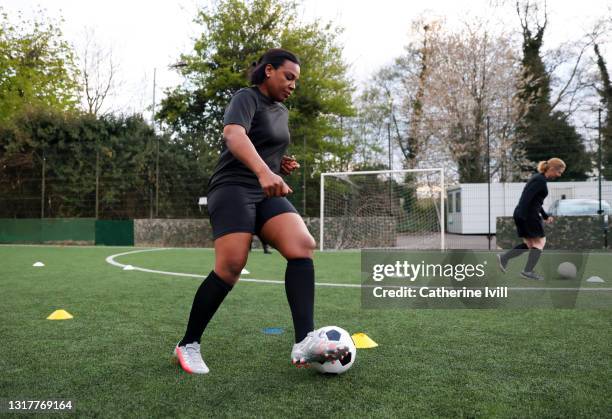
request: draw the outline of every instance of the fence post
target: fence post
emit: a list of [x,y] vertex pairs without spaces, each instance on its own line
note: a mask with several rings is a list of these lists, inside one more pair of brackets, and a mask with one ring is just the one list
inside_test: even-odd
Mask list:
[[604,241],[604,249],[608,249],[608,216],[604,214],[602,207],[602,160],[601,127],[601,115],[602,109],[598,107],[598,196],[599,206],[598,213],[601,219],[602,225],[602,229]]
[[488,236],[487,234],[488,242],[488,250],[491,250],[491,243],[492,239],[491,230],[491,188],[490,165],[490,118],[488,115],[486,118],[486,128],[487,150],[487,174],[488,196]]
[[44,209],[45,205],[44,203],[45,199],[45,181],[46,161],[45,150],[43,149],[42,159],[42,163],[41,190],[41,219],[44,218],[45,213]]
[[95,190],[95,219],[97,220],[99,217],[99,149],[97,146],[96,153],[96,169]]

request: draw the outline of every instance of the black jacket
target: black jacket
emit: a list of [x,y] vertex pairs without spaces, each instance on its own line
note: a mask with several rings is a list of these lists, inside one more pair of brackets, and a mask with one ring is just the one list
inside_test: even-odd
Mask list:
[[547,219],[549,216],[542,207],[544,199],[548,196],[547,179],[543,174],[539,173],[532,176],[527,183],[522,193],[518,204],[514,212],[514,217],[524,219],[532,219],[537,218],[541,215],[543,219]]

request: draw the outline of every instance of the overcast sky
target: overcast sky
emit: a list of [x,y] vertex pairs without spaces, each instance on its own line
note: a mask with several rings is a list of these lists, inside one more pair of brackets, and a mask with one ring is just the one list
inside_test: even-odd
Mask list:
[[[180,53],[189,52],[199,28],[192,22],[199,5],[208,4],[209,0],[51,0],[47,1],[17,0],[2,0],[2,7],[11,14],[19,9],[29,15],[41,5],[51,17],[63,17],[65,21],[63,28],[65,37],[78,48],[81,44],[86,27],[94,30],[96,40],[99,44],[112,47],[113,54],[120,67],[121,88],[112,99],[112,108],[127,111],[141,111],[151,104],[153,88],[153,69],[157,68],[156,93],[158,104],[164,88],[178,84],[180,80],[167,66],[177,61]],[[422,3],[403,0],[304,0],[301,13],[304,21],[316,20],[331,21],[346,29],[340,41],[344,46],[344,58],[350,65],[350,74],[358,84],[363,84],[377,68],[390,62],[401,53],[406,42],[411,21],[420,15],[445,17],[451,25],[471,16],[483,17],[503,27],[519,30],[520,24],[509,0],[505,7],[491,7],[501,1],[481,0],[428,0]],[[545,38],[546,45],[552,46],[584,35],[598,17],[610,11],[612,0],[583,0],[579,2],[564,0],[548,1],[549,13],[549,25]],[[608,44],[605,50],[606,54],[612,50]]]

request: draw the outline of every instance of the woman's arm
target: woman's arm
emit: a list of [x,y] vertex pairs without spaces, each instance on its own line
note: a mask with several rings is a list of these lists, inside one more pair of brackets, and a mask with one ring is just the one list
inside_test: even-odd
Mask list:
[[268,166],[259,155],[248,136],[244,127],[236,124],[229,124],[224,127],[223,135],[227,146],[232,155],[248,167],[257,177],[267,197],[278,196],[283,196],[293,192],[280,176],[276,175]]

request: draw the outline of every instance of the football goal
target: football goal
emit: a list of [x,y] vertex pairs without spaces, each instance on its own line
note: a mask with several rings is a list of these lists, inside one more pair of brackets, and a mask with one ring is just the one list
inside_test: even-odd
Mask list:
[[445,222],[444,199],[444,169],[431,169],[335,172],[321,173],[320,196],[320,229],[319,246],[321,250],[338,249],[386,248],[424,249],[444,249],[444,232]]

